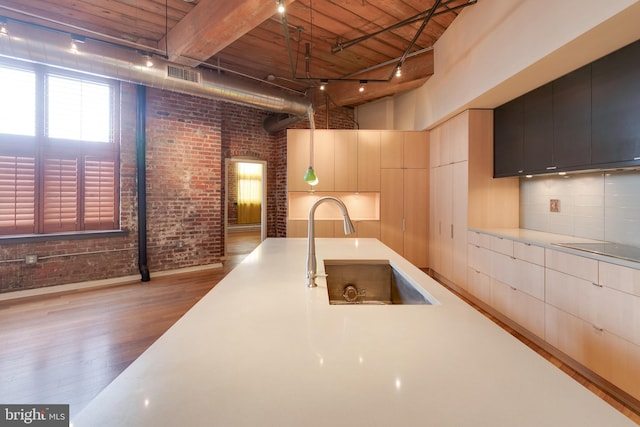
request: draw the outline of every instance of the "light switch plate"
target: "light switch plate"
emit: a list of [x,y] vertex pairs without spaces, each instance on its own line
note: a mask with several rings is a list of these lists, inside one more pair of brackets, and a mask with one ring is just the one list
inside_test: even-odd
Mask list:
[[558,199],[550,199],[550,212],[560,212],[560,200]]

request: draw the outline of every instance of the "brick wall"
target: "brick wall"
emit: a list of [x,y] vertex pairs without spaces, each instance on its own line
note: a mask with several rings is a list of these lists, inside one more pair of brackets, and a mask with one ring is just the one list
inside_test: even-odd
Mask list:
[[[147,210],[148,262],[152,279],[154,272],[220,262],[224,249],[223,235],[224,171],[225,158],[242,157],[267,161],[267,236],[272,237],[285,237],[287,208],[286,193],[286,130],[273,135],[267,134],[262,127],[262,121],[269,113],[248,107],[147,88]],[[0,243],[0,292],[118,277],[138,274],[135,124],[136,88],[129,84],[122,84],[121,185],[121,228],[129,234],[80,240],[60,240],[36,243]],[[334,109],[330,115],[330,128],[353,128],[353,109]],[[40,260],[34,265],[26,265],[23,260],[26,254],[37,254]],[[317,113],[315,118],[318,128],[326,128],[326,114]],[[298,123],[295,127],[309,128],[307,121]]]

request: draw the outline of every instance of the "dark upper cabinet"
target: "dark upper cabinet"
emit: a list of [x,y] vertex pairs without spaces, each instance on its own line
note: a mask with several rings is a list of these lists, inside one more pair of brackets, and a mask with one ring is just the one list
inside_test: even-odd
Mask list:
[[621,162],[631,162],[640,160],[640,42],[635,42],[592,63],[592,163],[597,164],[603,164]]
[[523,149],[523,164],[525,173],[538,173],[555,168],[553,161],[553,95],[552,84],[550,83],[533,90],[523,96],[524,104],[524,121],[523,130],[524,134]]
[[640,166],[640,41],[638,41],[497,108],[494,113],[494,177],[541,173],[553,171],[582,170],[604,167]]
[[558,79],[553,82],[553,130],[554,138],[553,157],[554,165],[559,169],[569,169],[591,164],[591,65],[587,65],[572,72]]
[[503,177],[517,175],[523,173],[523,108],[524,104],[522,96],[498,107],[494,111],[494,177]]

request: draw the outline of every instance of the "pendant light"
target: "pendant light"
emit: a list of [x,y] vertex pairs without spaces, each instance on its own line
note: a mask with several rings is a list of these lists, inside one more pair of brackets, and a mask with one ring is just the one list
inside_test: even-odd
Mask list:
[[319,181],[315,172],[313,168],[314,148],[314,134],[315,128],[314,113],[312,108],[310,107],[308,111],[310,127],[310,159],[309,166],[304,176],[304,181],[313,186],[317,185]]

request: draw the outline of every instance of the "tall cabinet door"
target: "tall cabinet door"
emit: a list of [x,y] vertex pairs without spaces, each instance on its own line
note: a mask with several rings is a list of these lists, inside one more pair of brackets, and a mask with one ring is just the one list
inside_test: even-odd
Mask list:
[[466,284],[467,278],[467,244],[468,204],[467,200],[468,188],[468,161],[451,164],[451,170],[452,182],[451,189],[452,209],[451,248],[451,257],[452,269],[450,277],[454,283],[462,285]]
[[451,278],[453,269],[452,259],[453,243],[452,235],[453,227],[453,196],[452,192],[453,186],[453,165],[445,165],[437,167],[431,169],[431,178],[433,182],[432,191],[431,221],[432,221],[430,237],[433,243],[430,248],[431,268],[446,278]]
[[403,255],[404,249],[403,223],[404,217],[403,209],[404,201],[403,188],[404,186],[403,169],[381,169],[381,195],[380,218],[380,233],[382,242],[398,253]]
[[429,243],[425,236],[428,236],[429,212],[428,199],[425,189],[429,186],[428,169],[403,169],[404,205],[404,257],[418,267],[425,268],[428,266]]

